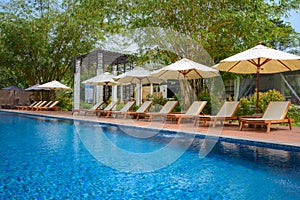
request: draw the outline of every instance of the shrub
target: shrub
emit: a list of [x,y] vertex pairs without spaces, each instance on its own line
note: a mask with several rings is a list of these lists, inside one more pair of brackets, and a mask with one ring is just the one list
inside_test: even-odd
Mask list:
[[238,110],[236,111],[236,115],[239,116],[251,115],[255,113],[255,106],[252,101],[249,101],[251,100],[247,97],[245,97],[240,99],[240,104]]
[[72,110],[73,106],[73,101],[69,94],[67,93],[65,94],[63,94],[56,97],[56,98],[59,102],[58,107],[60,107],[61,110],[67,111]]
[[121,100],[116,106],[116,110],[118,111],[122,109],[123,108],[125,104],[123,100]]
[[133,105],[130,110],[133,111],[139,110],[138,109],[139,107],[137,105]]
[[198,100],[201,101],[207,101],[207,103],[204,108],[203,111],[203,113],[207,114],[211,114],[212,109],[211,98],[209,93],[205,92],[203,93],[202,93],[198,96]]
[[290,107],[287,115],[289,116],[287,117],[294,119],[294,124],[298,126],[300,125],[300,111],[298,107],[296,105],[292,104],[291,105]]
[[[263,113],[270,101],[284,101],[285,99],[285,97],[278,91],[274,89],[266,92],[259,92],[258,112],[261,113]],[[256,98],[257,100],[256,92],[250,99],[251,102],[255,105],[256,105]]]
[[[266,92],[259,92],[258,112],[261,113],[263,113],[267,107],[270,101],[284,101],[285,99],[285,97],[279,92],[274,89]],[[256,105],[256,93],[249,98],[250,97],[245,97],[240,99],[240,104],[239,108],[236,113],[237,116],[246,115],[251,115],[255,113]]]

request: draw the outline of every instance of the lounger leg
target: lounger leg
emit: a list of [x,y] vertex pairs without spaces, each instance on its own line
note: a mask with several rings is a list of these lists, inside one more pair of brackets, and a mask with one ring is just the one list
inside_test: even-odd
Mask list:
[[244,122],[242,120],[240,123],[240,128],[239,126],[240,131],[242,131],[244,124]]
[[198,119],[199,118],[195,117],[194,124],[194,126],[196,126]]
[[269,122],[268,121],[266,125],[267,127],[267,133],[270,133],[271,123]]
[[288,121],[290,130],[292,130],[292,126],[291,121],[289,118]]
[[182,118],[180,117],[179,116],[177,124],[180,125],[181,121]]
[[215,127],[217,122],[217,121],[216,117],[213,121],[213,127]]

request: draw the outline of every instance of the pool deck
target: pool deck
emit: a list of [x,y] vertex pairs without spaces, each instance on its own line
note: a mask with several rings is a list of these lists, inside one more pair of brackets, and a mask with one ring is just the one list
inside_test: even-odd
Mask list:
[[183,121],[181,125],[178,125],[169,121],[163,124],[161,118],[154,119],[153,122],[149,122],[146,120],[125,119],[121,116],[117,118],[96,117],[95,115],[90,115],[86,116],[82,115],[72,115],[72,113],[67,111],[29,111],[13,110],[9,110],[1,109],[4,111],[19,113],[23,113],[46,116],[78,120],[83,120],[87,121],[109,123],[125,125],[142,127],[146,127],[156,129],[177,130],[188,133],[198,134],[210,136],[216,136],[224,138],[236,139],[250,141],[267,143],[285,145],[291,146],[300,147],[300,127],[293,127],[291,131],[290,131],[288,126],[282,126],[272,125],[270,134],[266,132],[266,128],[244,128],[243,131],[239,131],[239,128],[237,123],[230,124],[225,122],[224,126],[220,126],[220,125],[215,128],[209,128],[208,124],[201,124],[198,127],[194,126],[192,122],[187,121]]

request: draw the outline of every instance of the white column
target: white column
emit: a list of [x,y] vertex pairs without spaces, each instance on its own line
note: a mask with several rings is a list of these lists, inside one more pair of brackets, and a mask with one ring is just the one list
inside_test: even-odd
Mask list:
[[117,86],[112,86],[112,101],[117,101],[118,100],[117,97]]
[[123,85],[120,85],[120,100],[123,101]]
[[75,66],[73,67],[75,67],[74,80],[74,88],[73,105],[74,109],[79,109],[80,105],[80,68],[81,68],[80,64],[80,60],[78,58],[75,62]]
[[141,105],[141,94],[142,96],[141,91],[141,84],[136,84],[135,90],[136,96],[136,105],[139,106]]
[[150,96],[153,97],[153,84],[151,82],[150,87]]
[[[112,86],[112,101],[117,101],[118,100],[117,97],[117,86]],[[113,69],[112,73],[115,77],[117,73],[116,66],[113,66],[113,67],[112,71]]]
[[[104,72],[103,54],[104,53],[98,53],[97,58],[97,75],[103,74]],[[103,95],[103,86],[98,86],[97,84],[96,89],[96,103],[100,103],[99,102],[104,100]]]
[[234,95],[235,101],[238,101],[239,95],[240,83],[240,79],[241,78],[237,77],[234,82]]

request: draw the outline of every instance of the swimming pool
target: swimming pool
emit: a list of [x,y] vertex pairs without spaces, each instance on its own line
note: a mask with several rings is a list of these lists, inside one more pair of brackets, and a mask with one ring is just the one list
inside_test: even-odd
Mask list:
[[[204,159],[199,159],[198,155],[199,149],[198,142],[202,140],[198,137],[190,148],[177,160],[164,168],[146,173],[137,173],[123,172],[102,164],[89,151],[82,140],[100,134],[104,135],[121,148],[136,153],[144,153],[158,150],[167,144],[172,138],[174,134],[162,131],[155,137],[147,139],[141,139],[128,136],[121,131],[117,126],[109,126],[97,123],[79,122],[75,126],[72,120],[68,120],[12,114],[0,111],[0,177],[0,199],[47,199],[54,198],[58,199],[67,198],[80,199],[84,198],[97,199],[241,199],[300,199],[300,153],[296,148],[292,151],[259,147],[222,141],[217,143],[211,152]],[[176,148],[181,148],[182,144],[177,144]],[[121,163],[126,166],[132,163]],[[135,131],[140,129],[131,129]],[[107,152],[108,155],[113,152]]]

